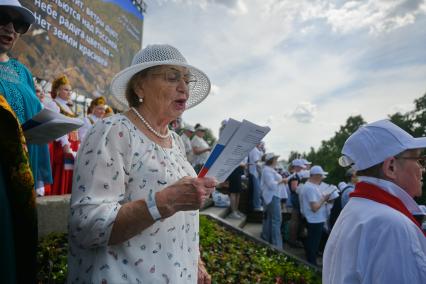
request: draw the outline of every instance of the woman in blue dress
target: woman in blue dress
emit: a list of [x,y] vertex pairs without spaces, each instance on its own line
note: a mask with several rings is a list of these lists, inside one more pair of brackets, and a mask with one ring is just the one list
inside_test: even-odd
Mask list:
[[[35,93],[35,89],[32,75],[28,69],[21,63],[17,60],[9,57],[8,53],[12,48],[21,35],[28,31],[29,27],[34,21],[34,15],[27,9],[21,6],[18,1],[12,1],[16,4],[0,4],[0,90],[18,118],[20,125],[30,119],[39,112],[43,108]],[[36,188],[40,187],[47,183],[48,184],[52,183],[52,179],[49,154],[47,144],[41,145],[27,144],[31,169],[33,174]]]

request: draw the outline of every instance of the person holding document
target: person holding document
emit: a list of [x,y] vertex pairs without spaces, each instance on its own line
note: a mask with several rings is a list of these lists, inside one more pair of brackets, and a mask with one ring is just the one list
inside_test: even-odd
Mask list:
[[68,282],[105,283],[211,283],[210,278],[200,257],[199,248],[199,209],[214,189],[217,182],[214,178],[197,178],[194,170],[187,160],[184,146],[179,136],[168,129],[168,124],[188,109],[202,102],[210,92],[210,80],[202,71],[190,65],[177,49],[169,45],[149,45],[134,56],[131,66],[118,73],[112,80],[111,89],[116,98],[131,108],[122,114],[117,114],[98,122],[88,134],[77,155],[70,209],[69,231]]
[[[32,12],[23,6],[16,0],[10,0],[6,1],[0,1],[0,91],[16,115],[21,125],[41,111],[42,106],[35,92],[33,77],[27,67],[17,60],[9,57],[8,55],[21,35],[26,33],[34,22],[35,18]],[[47,144],[35,145],[37,144],[27,144],[29,157],[29,161],[34,179],[36,188],[52,183],[52,179],[50,163],[50,158]]]
[[207,160],[210,154],[211,148],[208,143],[204,140],[204,137],[206,132],[206,128],[205,128],[199,124],[198,123],[195,127],[195,134],[192,139],[191,142],[192,147],[193,151],[193,165],[196,172],[198,173],[201,169],[203,165]]
[[306,258],[310,264],[317,265],[316,259],[318,250],[320,245],[321,238],[324,228],[324,224],[327,219],[327,210],[325,205],[333,191],[321,193],[319,186],[327,173],[323,171],[321,166],[316,165],[311,168],[309,180],[302,186],[299,192],[300,196],[300,203],[301,211],[306,219],[308,232],[307,239],[305,243]]

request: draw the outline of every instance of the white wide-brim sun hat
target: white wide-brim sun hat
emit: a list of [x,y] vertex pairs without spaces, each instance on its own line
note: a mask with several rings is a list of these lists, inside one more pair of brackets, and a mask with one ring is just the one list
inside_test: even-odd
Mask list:
[[126,88],[129,81],[134,75],[143,70],[154,66],[167,65],[179,66],[188,68],[190,73],[195,77],[196,82],[190,84],[189,93],[189,97],[186,103],[186,109],[193,107],[203,101],[208,95],[210,91],[211,85],[210,81],[206,74],[197,68],[188,64],[186,60],[183,56],[175,47],[165,44],[153,44],[146,47],[138,52],[134,57],[130,66],[116,74],[112,80],[110,87],[113,95],[124,105],[128,105],[125,95]]
[[0,7],[4,7],[9,8],[16,11],[17,12],[22,16],[23,20],[27,23],[32,24],[35,22],[35,18],[33,13],[28,9],[22,6],[18,0],[5,0],[0,2]]

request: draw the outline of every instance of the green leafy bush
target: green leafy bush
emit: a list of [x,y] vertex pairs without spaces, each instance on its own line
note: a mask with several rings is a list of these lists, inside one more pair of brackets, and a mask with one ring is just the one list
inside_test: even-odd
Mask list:
[[[200,246],[202,258],[206,264],[207,270],[211,274],[213,283],[260,283],[293,284],[321,283],[319,273],[318,273],[306,266],[299,264],[294,260],[267,247],[259,245],[254,242],[227,230],[213,221],[204,216],[200,216]],[[39,266],[38,279],[39,283],[65,283],[67,272],[67,254],[68,246],[66,234],[58,233],[53,233],[42,239],[39,243],[38,260]]]
[[39,270],[37,276],[39,283],[65,283],[67,274],[67,260],[68,244],[67,235],[63,233],[53,233],[40,240],[38,248],[37,258]]
[[200,233],[201,255],[206,264],[207,270],[211,274],[213,283],[281,283],[285,284],[296,283],[321,283],[320,274],[307,266],[298,263],[286,255],[279,253],[272,249],[258,244],[241,236],[231,232],[204,216],[200,216]]

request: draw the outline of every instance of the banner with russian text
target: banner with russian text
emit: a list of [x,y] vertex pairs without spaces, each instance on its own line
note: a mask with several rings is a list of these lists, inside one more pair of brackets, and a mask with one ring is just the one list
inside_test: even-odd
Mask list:
[[133,1],[129,0],[92,0],[88,1],[78,0],[20,0],[21,4],[33,11],[36,18],[36,24],[32,26],[29,32],[22,36],[13,50],[12,56],[16,57],[30,69],[34,76],[50,81],[60,74],[66,74],[70,79],[73,89],[79,93],[89,97],[105,95],[115,107],[121,108],[109,95],[109,85],[112,78],[117,72],[129,65],[133,56],[141,48],[143,17],[140,4],[142,0]]

